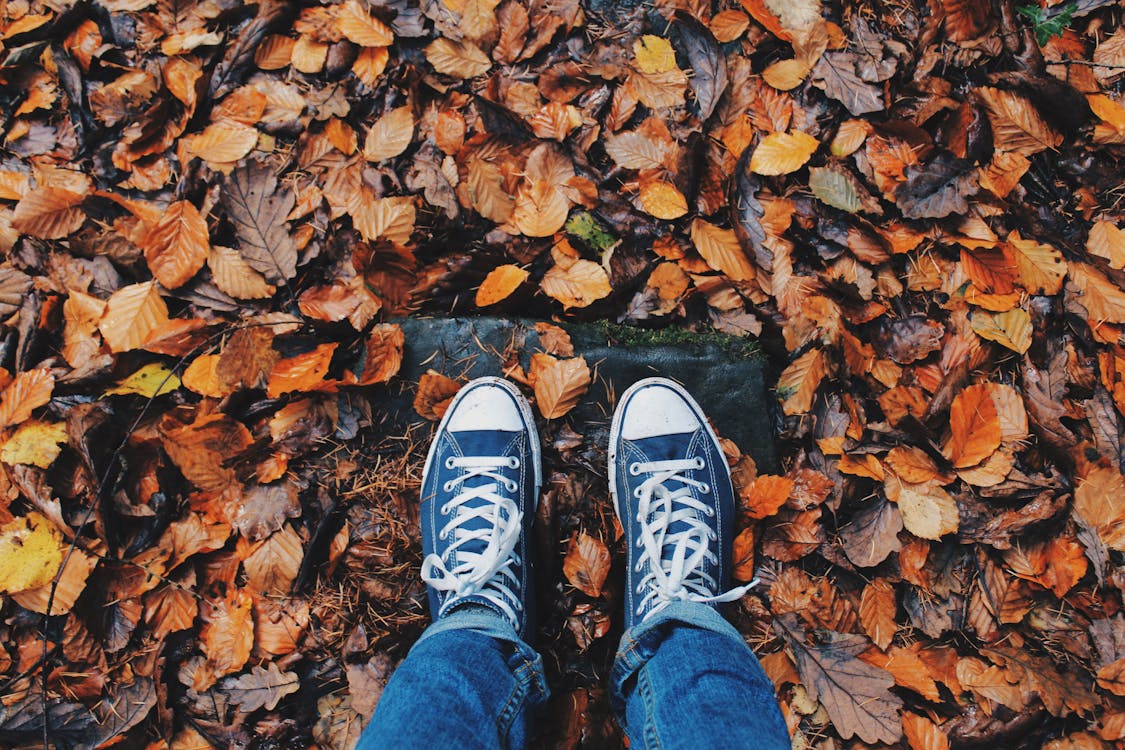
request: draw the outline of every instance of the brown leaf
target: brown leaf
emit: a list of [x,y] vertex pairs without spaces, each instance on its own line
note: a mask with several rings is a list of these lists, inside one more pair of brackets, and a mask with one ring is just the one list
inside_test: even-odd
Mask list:
[[110,296],[98,326],[111,351],[115,353],[133,350],[141,347],[153,331],[168,321],[168,309],[153,280],[121,287]]
[[202,626],[199,635],[200,649],[206,658],[205,666],[196,671],[193,688],[197,690],[205,690],[215,683],[215,679],[240,670],[248,659],[254,640],[254,630],[251,615],[252,600],[249,594],[240,589],[234,589],[223,599],[204,599],[201,609]]
[[433,370],[429,370],[421,376],[413,403],[414,410],[423,418],[434,421],[440,420],[460,387],[457,382]]
[[304,555],[304,551],[300,537],[290,524],[284,524],[280,530],[273,533],[268,538],[256,545],[243,561],[249,588],[261,594],[283,596],[287,594],[298,572]]
[[280,700],[300,689],[300,681],[296,672],[281,672],[275,662],[269,662],[266,668],[256,666],[248,673],[238,678],[224,681],[223,690],[244,714],[263,708],[270,711],[275,709]]
[[213,283],[223,292],[238,299],[267,299],[273,296],[276,287],[267,283],[264,277],[247,263],[237,250],[213,245],[207,257],[207,264],[211,272]]
[[846,556],[857,566],[868,567],[879,564],[893,552],[900,550],[902,546],[898,539],[898,534],[903,528],[902,517],[896,505],[889,503],[884,499],[879,498],[869,502],[852,518],[850,523],[841,529],[840,534]]
[[859,616],[864,629],[874,644],[884,651],[888,648],[897,630],[896,620],[897,606],[894,588],[885,579],[877,578],[865,587],[860,601]]
[[736,581],[747,582],[753,580],[755,567],[755,553],[756,535],[754,526],[748,526],[734,538],[732,552],[733,576]]
[[81,207],[86,194],[59,187],[45,185],[29,191],[20,199],[11,218],[12,227],[17,232],[44,239],[62,239],[77,231],[84,224],[86,216]]
[[286,393],[319,390],[326,386],[325,377],[338,344],[334,342],[319,345],[311,351],[288,358],[278,360],[270,373],[266,389],[268,397],[275,398]]
[[742,248],[734,231],[721,228],[696,217],[691,226],[691,238],[694,246],[710,267],[722,272],[731,279],[738,281],[755,278],[755,270]]
[[570,583],[588,596],[596,598],[600,596],[603,584],[610,568],[611,558],[608,550],[602,541],[583,532],[572,537],[563,565],[564,574]]
[[534,383],[536,402],[541,414],[548,419],[555,419],[566,415],[576,404],[589,387],[591,380],[591,373],[583,356],[569,359],[556,360],[540,372]]
[[366,341],[365,357],[362,374],[358,382],[359,385],[369,385],[389,382],[399,371],[402,365],[405,337],[400,325],[387,323],[374,326]]
[[1061,144],[1063,138],[1049,126],[1029,100],[1015,92],[989,87],[978,87],[975,92],[985,106],[991,123],[996,148],[1000,150],[1030,156],[1043,150],[1055,148]]
[[271,284],[282,284],[296,275],[297,249],[285,220],[295,204],[295,197],[289,189],[278,189],[276,177],[270,169],[252,161],[232,171],[222,187],[222,200],[239,240],[239,251],[247,263]]
[[164,288],[176,289],[191,279],[202,267],[207,259],[210,249],[207,225],[195,206],[187,201],[174,201],[139,242],[149,268]]
[[48,369],[34,369],[18,373],[0,396],[0,428],[16,425],[28,420],[34,409],[49,403],[54,389],[55,379]]
[[596,263],[582,259],[567,259],[560,261],[560,256],[556,254],[556,263],[544,276],[540,283],[544,293],[560,302],[567,308],[588,306],[594,302],[607,296],[612,292],[608,276],[603,268]]
[[894,744],[901,736],[901,724],[898,715],[903,701],[889,691],[895,681],[886,671],[864,663],[856,657],[867,648],[867,640],[862,636],[819,630],[817,645],[806,645],[804,630],[798,625],[795,615],[790,614],[774,619],[774,628],[788,643],[794,654],[798,671],[811,699],[822,703],[839,735],[846,740],[856,735],[866,743],[882,742]]
[[261,388],[265,386],[279,356],[272,344],[274,337],[273,331],[268,327],[252,326],[235,331],[225,345],[215,365],[215,374],[222,389],[231,391],[243,388]]
[[367,161],[378,162],[400,155],[410,144],[414,133],[414,119],[410,106],[404,106],[391,110],[384,114],[373,124],[366,137],[363,150],[364,157]]
[[187,479],[202,490],[222,491],[238,484],[233,470],[224,465],[227,459],[235,457],[252,443],[252,438],[245,426],[220,413],[207,416],[189,425],[182,425],[166,418],[160,427],[165,451]]

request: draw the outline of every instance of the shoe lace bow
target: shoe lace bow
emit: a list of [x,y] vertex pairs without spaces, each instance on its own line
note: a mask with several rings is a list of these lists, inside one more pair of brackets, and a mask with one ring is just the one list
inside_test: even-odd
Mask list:
[[[521,533],[523,515],[516,502],[501,492],[514,493],[519,489],[518,483],[498,473],[502,468],[519,469],[520,463],[516,457],[448,457],[445,463],[447,469],[461,469],[462,473],[446,482],[441,489],[448,493],[460,486],[461,490],[440,507],[440,514],[452,516],[438,533],[441,540],[452,537],[452,542],[441,555],[430,553],[422,563],[422,579],[440,592],[450,592],[441,605],[441,614],[467,596],[477,595],[494,605],[513,623],[517,622],[516,609],[523,609],[519,598],[512,590],[520,584],[512,566],[519,564],[519,556],[514,552]],[[493,480],[468,487],[468,482],[475,479]],[[485,523],[472,523],[479,518]]]
[[[692,488],[704,495],[711,493],[711,487],[704,482],[686,476],[683,472],[702,469],[706,466],[702,458],[631,463],[629,470],[632,475],[651,474],[633,491],[638,501],[637,519],[640,525],[638,544],[642,549],[635,564],[635,572],[640,573],[647,564],[648,571],[638,584],[635,593],[644,594],[635,611],[639,617],[648,608],[651,615],[674,601],[690,601],[708,604],[734,601],[742,597],[757,581],[733,588],[724,593],[714,593],[720,584],[704,568],[704,563],[719,564],[710,543],[717,538],[707,519],[715,515],[713,506],[693,496]],[[680,484],[674,490],[668,487],[673,481]]]

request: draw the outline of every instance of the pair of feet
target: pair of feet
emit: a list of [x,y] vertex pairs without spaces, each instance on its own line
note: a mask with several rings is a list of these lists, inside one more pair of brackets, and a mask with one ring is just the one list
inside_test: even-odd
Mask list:
[[[423,472],[421,518],[424,559],[421,575],[429,586],[431,613],[435,620],[466,604],[488,607],[507,620],[524,640],[529,628],[528,603],[532,600],[528,539],[541,487],[540,445],[530,406],[513,384],[498,378],[479,378],[460,389],[438,426]],[[682,387],[668,379],[652,378],[635,383],[620,399],[611,426],[609,452],[610,492],[628,544],[626,627],[632,627],[676,600],[716,605],[742,597],[749,585],[726,591],[730,573],[734,496],[728,465],[700,407]]]

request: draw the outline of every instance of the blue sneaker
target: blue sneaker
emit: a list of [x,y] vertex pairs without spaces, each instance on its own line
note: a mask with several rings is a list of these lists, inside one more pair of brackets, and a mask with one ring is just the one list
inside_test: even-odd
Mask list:
[[664,378],[647,378],[636,383],[621,396],[612,420],[608,463],[611,494],[628,543],[627,561],[626,628],[631,628],[675,601],[692,601],[714,606],[740,598],[754,583],[726,591],[731,571],[735,500],[729,469],[717,438],[698,404],[679,384]]
[[514,385],[500,378],[484,377],[473,380],[459,390],[438,426],[426,460],[422,479],[421,528],[424,556],[421,578],[428,584],[431,615],[435,621],[464,603],[487,607],[508,620],[522,639],[527,635],[528,619],[526,606],[531,600],[531,573],[527,540],[541,488],[540,445],[530,406]]

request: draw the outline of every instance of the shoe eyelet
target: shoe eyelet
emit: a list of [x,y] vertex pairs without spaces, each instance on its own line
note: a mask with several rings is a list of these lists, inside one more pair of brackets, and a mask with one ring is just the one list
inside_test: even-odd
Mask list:
[[507,482],[506,487],[509,492],[516,492],[519,488],[518,482],[512,481],[508,483]]
[[709,517],[714,517],[715,515],[715,509],[709,506],[705,506],[705,514]]
[[633,476],[638,476],[640,473],[640,463],[634,462],[629,465],[628,470],[629,474]]
[[440,507],[439,512],[442,515],[446,515],[450,513],[450,509],[448,502]]
[[643,590],[643,586],[639,585],[634,589],[635,594],[639,595],[642,594]]
[[508,467],[514,469],[518,469],[520,466],[520,462],[518,458],[514,457],[509,457],[508,462]]
[[695,465],[696,469],[703,469],[706,467],[706,463],[702,457],[696,457],[695,461]]
[[704,482],[700,487],[700,492],[705,495],[710,493],[711,489],[709,485]]
[[439,540],[444,540],[448,538],[448,534],[446,530],[442,530],[438,535]]
[[443,491],[448,492],[452,491],[453,489],[453,485],[452,481],[449,481],[443,484]]
[[451,469],[455,468],[454,461],[454,456],[448,456],[445,461],[445,469]]
[[639,500],[642,496],[642,492],[640,487],[639,487],[634,490],[633,495]]
[[639,562],[633,567],[633,571],[637,573],[640,573],[642,569],[641,563]]
[[717,534],[714,532],[709,530],[708,533],[708,538],[712,541],[718,540],[717,539]]

